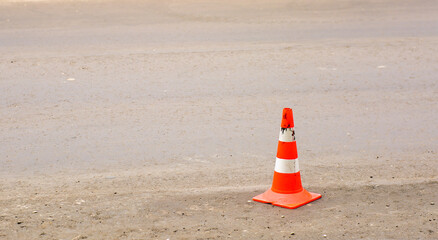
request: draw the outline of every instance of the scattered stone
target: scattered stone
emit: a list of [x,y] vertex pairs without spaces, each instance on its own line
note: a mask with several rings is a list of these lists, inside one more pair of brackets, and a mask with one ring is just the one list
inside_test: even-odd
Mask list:
[[39,212],[37,212],[37,211],[33,211],[34,214]]
[[295,233],[293,232],[291,232],[290,235],[295,235]]
[[325,238],[328,236],[325,234],[322,236]]
[[75,78],[67,78],[67,81],[75,81]]
[[18,226],[19,225],[23,223],[22,221],[17,221]]
[[253,201],[249,200],[246,202],[250,203]]
[[284,214],[283,216],[282,214],[281,218],[285,218]]
[[86,236],[79,235],[75,237],[71,240],[78,240],[83,239],[87,239],[87,236]]
[[390,204],[386,204],[386,207],[390,207]]
[[435,205],[435,203],[434,202],[430,202],[430,205]]
[[373,178],[373,176],[370,176],[370,178]]

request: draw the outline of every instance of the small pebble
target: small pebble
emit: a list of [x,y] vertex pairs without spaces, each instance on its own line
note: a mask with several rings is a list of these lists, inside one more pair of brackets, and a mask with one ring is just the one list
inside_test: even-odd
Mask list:
[[293,232],[291,232],[290,235],[295,235],[295,233]]
[[281,218],[285,218],[284,214],[283,216],[282,214]]
[[246,202],[250,203],[253,201],[249,200]]
[[75,78],[68,78],[67,81],[75,81]]
[[328,236],[325,234],[322,236],[325,238]]
[[435,203],[434,202],[430,202],[430,205],[435,205]]
[[33,211],[34,214],[39,212],[37,212],[37,211]]

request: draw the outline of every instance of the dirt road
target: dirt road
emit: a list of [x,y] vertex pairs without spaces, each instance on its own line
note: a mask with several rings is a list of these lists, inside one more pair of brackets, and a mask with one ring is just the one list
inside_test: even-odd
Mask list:
[[[438,4],[434,1],[226,1],[3,1],[0,8],[0,239],[387,239],[438,239],[438,80]],[[295,126],[303,185],[309,190],[323,194],[323,198],[296,210],[289,210],[250,201],[252,197],[268,189],[272,179],[282,107],[293,107],[295,116]]]

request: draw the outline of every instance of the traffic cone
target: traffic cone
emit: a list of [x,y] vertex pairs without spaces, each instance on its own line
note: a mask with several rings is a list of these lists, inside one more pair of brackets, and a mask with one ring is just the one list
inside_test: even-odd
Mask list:
[[292,109],[288,108],[284,108],[279,139],[272,187],[265,192],[254,197],[253,200],[264,203],[270,203],[273,205],[291,209],[294,209],[313,201],[322,198],[320,194],[309,192],[302,187],[298,159],[294,128]]

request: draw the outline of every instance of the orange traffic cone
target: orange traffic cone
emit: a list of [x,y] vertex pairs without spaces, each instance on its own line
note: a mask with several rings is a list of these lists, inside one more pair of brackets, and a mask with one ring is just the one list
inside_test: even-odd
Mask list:
[[286,107],[283,111],[283,115],[278,145],[277,155],[274,172],[272,187],[265,192],[253,198],[254,201],[265,203],[270,203],[276,206],[293,209],[299,207],[317,199],[322,198],[320,194],[313,193],[309,192],[302,187],[298,161],[297,148],[295,137],[292,109]]

